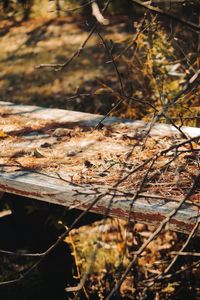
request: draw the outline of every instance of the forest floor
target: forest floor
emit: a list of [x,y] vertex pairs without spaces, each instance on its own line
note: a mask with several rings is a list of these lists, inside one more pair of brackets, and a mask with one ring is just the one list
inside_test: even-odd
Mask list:
[[[80,46],[87,37],[89,33],[87,25],[79,20],[75,20],[70,17],[55,19],[34,19],[24,23],[14,24],[5,20],[0,22],[0,37],[1,41],[0,54],[0,101],[9,101],[17,103],[32,104],[48,107],[56,107],[96,113],[106,113],[111,107],[112,103],[104,94],[103,98],[95,94],[96,90],[105,83],[113,82],[117,84],[118,79],[114,73],[113,69],[110,65],[105,63],[105,51],[101,41],[96,33],[89,40],[79,57],[73,60],[70,65],[61,72],[57,72],[51,68],[46,68],[36,69],[36,66],[45,63],[65,63]],[[119,18],[117,25],[115,19],[110,27],[103,32],[106,38],[114,40],[116,44],[120,43],[130,37],[130,33],[127,32],[124,20]]]
[[[113,99],[105,94],[102,96],[99,89],[111,83],[118,88],[119,82],[114,69],[110,64],[104,63],[107,59],[102,42],[96,34],[90,38],[83,52],[63,71],[57,72],[50,68],[36,68],[39,64],[50,63],[64,63],[77,50],[88,35],[88,27],[85,22],[68,17],[56,19],[34,19],[27,22],[15,24],[10,21],[0,21],[0,101],[4,101],[49,107],[54,107],[88,112],[106,114],[113,104]],[[137,224],[130,225],[123,221],[109,219],[106,224],[103,220],[92,225],[73,230],[66,241],[71,245],[80,274],[79,280],[87,268],[87,262],[97,240],[100,244],[100,250],[97,254],[96,260],[86,285],[85,299],[103,299],[111,288],[113,283],[118,280],[133,257],[134,253],[147,239],[154,229],[145,225]],[[165,230],[157,239],[150,244],[139,259],[120,289],[120,299],[139,299],[145,286],[145,280],[148,276],[158,274],[162,268],[162,262],[166,266],[172,257],[166,253],[179,249],[186,239],[186,236]],[[169,299],[199,299],[200,294],[199,283],[199,271],[197,267],[163,282],[156,284],[147,295],[146,299],[164,300]],[[107,39],[114,40],[119,47],[121,42],[130,38],[132,33],[128,32],[125,18],[119,18],[117,23],[114,18],[109,29],[101,30]],[[180,269],[188,265],[188,258],[182,257],[173,268]],[[198,243],[195,239],[192,244],[194,249],[198,250]],[[99,233],[102,241],[98,241]],[[191,258],[189,263],[193,263]],[[65,295],[62,299],[67,299]],[[19,299],[13,297],[9,299]]]

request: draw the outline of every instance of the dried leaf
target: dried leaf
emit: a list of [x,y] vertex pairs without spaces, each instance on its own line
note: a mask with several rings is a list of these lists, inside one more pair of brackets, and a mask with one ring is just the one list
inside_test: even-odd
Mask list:
[[0,138],[6,138],[7,136],[7,134],[0,130]]

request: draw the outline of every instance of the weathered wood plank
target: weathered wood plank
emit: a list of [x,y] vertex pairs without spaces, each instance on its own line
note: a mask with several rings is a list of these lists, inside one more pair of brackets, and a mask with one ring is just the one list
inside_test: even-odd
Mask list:
[[[11,193],[56,204],[68,207],[69,209],[76,208],[83,210],[86,209],[95,198],[106,193],[108,187],[95,186],[96,193],[94,195],[94,187],[85,186],[79,187],[73,185],[62,181],[58,178],[54,178],[40,174],[28,172],[16,172],[13,174],[0,174],[0,190]],[[173,201],[167,201],[149,198],[146,199],[141,197],[134,201],[131,212],[131,220],[145,223],[149,225],[158,225],[170,211],[174,209],[178,203]],[[169,225],[169,227],[173,230],[189,233],[193,227],[199,214],[198,210],[191,206],[192,205],[185,204],[172,219]],[[125,198],[119,196],[115,198],[110,207],[109,214],[111,216],[125,219],[129,218],[130,208],[132,201],[129,197]],[[105,214],[105,212],[109,206],[112,197],[105,194],[94,206],[90,211],[101,214]]]
[[[22,105],[16,105],[12,103],[0,101],[0,108],[7,108],[13,111],[13,114],[20,114],[30,116],[30,118],[38,118],[46,120],[53,120],[59,123],[79,123],[86,126],[96,126],[102,120],[103,116],[93,114],[57,109],[44,108],[36,106]],[[104,120],[102,124],[107,125],[117,122],[117,123],[121,122],[125,123],[130,127],[130,131],[138,129],[144,130],[150,125],[144,121],[138,120],[132,121],[126,119],[122,119],[113,117],[109,117]],[[170,125],[166,124],[155,124],[151,131],[151,135],[166,136],[166,135],[179,134],[179,131],[174,127]],[[190,137],[194,137],[200,134],[200,128],[182,126],[181,128],[184,133],[189,135]]]
[[[116,143],[115,131],[109,140],[99,139],[92,135],[88,137],[80,137],[74,145],[73,138],[64,141],[60,148],[57,146],[59,139],[45,132],[37,131],[21,133],[21,139],[11,146],[11,150],[16,149],[22,151],[22,148],[32,151],[36,150],[45,142],[56,144],[56,150],[53,148],[42,149],[40,163],[47,163],[46,157],[60,164],[64,164],[64,170],[57,172],[56,169],[50,172],[27,170],[19,170],[5,169],[2,165],[0,171],[0,191],[7,192],[65,206],[70,209],[75,207],[84,210],[99,196],[99,200],[90,210],[103,215],[109,206],[109,215],[127,220],[130,214],[132,220],[154,225],[158,225],[165,217],[172,210],[178,205],[177,201],[162,200],[151,198],[140,197],[132,204],[131,196],[127,196],[120,192],[113,197],[113,191],[110,184],[102,177],[102,181],[92,183],[89,181],[79,183],[68,180],[76,173],[77,168],[83,168],[83,163],[85,159],[93,161],[98,161],[98,152],[102,153],[107,151],[114,154],[121,153],[126,154],[130,149],[130,145],[124,145],[120,139]],[[16,116],[18,115],[28,117],[32,123],[37,122],[37,119],[55,122],[55,130],[60,127],[67,127],[63,125],[76,125],[89,127],[97,125],[102,118],[102,116],[55,109],[42,108],[34,106],[13,105],[12,103],[0,102],[0,113]],[[186,203],[182,207],[171,220],[169,225],[171,229],[187,233],[189,233],[197,220],[199,212],[197,206]],[[105,126],[111,124],[118,122],[126,124],[126,133],[130,138],[148,129],[149,124],[142,121],[131,121],[114,118],[107,118],[104,122]],[[169,125],[161,124],[156,124],[151,131],[151,135],[160,137],[167,136],[176,136],[180,135],[178,130]],[[200,135],[200,128],[182,127],[182,131],[190,137],[195,137]],[[1,125],[5,132],[9,133],[16,132],[15,124],[7,126]],[[2,143],[1,154],[2,157],[7,154],[7,148],[3,149]],[[69,155],[69,149],[76,151],[75,155]],[[95,172],[99,170],[101,164],[97,164]],[[23,162],[21,156],[17,162]],[[17,131],[21,132],[20,125]],[[130,193],[135,191],[129,188]],[[119,130],[116,134],[120,134],[120,126]],[[38,156],[38,152],[33,155]],[[58,178],[58,173],[62,178]]]

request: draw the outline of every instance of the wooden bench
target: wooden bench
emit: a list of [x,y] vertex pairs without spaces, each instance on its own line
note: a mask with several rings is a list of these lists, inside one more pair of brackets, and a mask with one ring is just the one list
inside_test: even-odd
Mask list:
[[[90,211],[103,215],[107,212],[109,216],[136,221],[156,226],[178,205],[178,199],[173,199],[174,197],[157,193],[141,192],[135,198],[134,189],[124,187],[120,188],[112,178],[118,176],[121,170],[121,176],[127,175],[132,172],[133,165],[124,163],[124,157],[130,157],[132,146],[138,144],[150,124],[140,121],[131,121],[112,118],[106,118],[102,123],[106,126],[99,130],[91,130],[102,120],[102,116],[64,110],[44,108],[34,106],[16,105],[6,102],[0,102],[0,145],[1,149],[0,158],[0,191],[21,195],[26,197],[64,206],[70,209],[75,208],[84,210],[90,207]],[[199,204],[200,194],[196,192],[194,205],[191,199],[185,202],[177,212],[170,220],[169,225],[170,229],[186,233],[190,233],[197,221],[199,214]],[[168,137],[172,137],[175,143],[180,134],[178,130],[170,125],[162,124],[155,124],[150,132],[151,137],[158,140],[158,145],[162,145]],[[191,137],[198,137],[200,133],[200,128],[182,127],[182,132]],[[123,165],[117,170],[119,162]],[[142,150],[140,154],[143,162],[145,161],[142,157]],[[119,182],[120,177],[116,177]]]

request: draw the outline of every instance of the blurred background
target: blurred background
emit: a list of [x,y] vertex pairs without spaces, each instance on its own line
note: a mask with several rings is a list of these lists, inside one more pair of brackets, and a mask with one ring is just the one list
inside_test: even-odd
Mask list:
[[[124,117],[151,120],[153,114],[165,104],[171,101],[183,87],[185,82],[199,69],[199,45],[200,37],[199,32],[176,20],[165,15],[157,14],[142,7],[131,1],[111,1],[106,13],[106,18],[110,21],[108,26],[98,25],[98,31],[107,42],[107,49],[96,31],[90,38],[81,54],[59,73],[52,68],[35,68],[38,64],[49,63],[61,64],[66,62],[80,46],[82,42],[86,39],[95,19],[92,15],[90,2],[84,1],[33,1],[24,0],[13,1],[3,0],[0,5],[0,44],[0,100],[18,103],[31,104],[105,114],[113,108],[120,98],[121,88],[119,80],[120,75],[126,99],[112,111],[112,115]],[[185,95],[168,113],[178,123],[199,126],[198,88]],[[199,25],[199,1],[172,0],[174,1],[156,0],[151,3],[155,6],[177,16],[177,18]],[[111,55],[115,60],[119,74],[111,61]],[[99,7],[103,7],[106,1],[99,1]]]
[[[96,20],[92,15],[91,1],[4,0],[0,1],[0,101],[7,101],[19,104],[26,104],[104,114],[126,118],[149,121],[166,106],[168,118],[161,116],[159,121],[168,123],[169,119],[179,125],[200,126],[199,86],[190,84],[190,79],[197,76],[200,64],[199,52],[200,48],[199,17],[200,8],[199,1],[173,0],[140,1],[144,4],[158,8],[160,13],[145,8],[134,1],[111,1],[104,15],[110,22],[106,26],[98,24],[93,34],[87,39]],[[62,299],[73,299],[72,294],[62,293],[67,283],[77,283],[87,268],[88,258],[93,250],[100,233],[101,236],[101,246],[80,299],[104,299],[114,283],[118,280],[137,251],[152,233],[154,228],[140,224],[133,224],[109,218],[105,225],[101,219],[91,225],[83,226],[73,230],[57,251],[40,269],[37,275],[19,286],[0,291],[1,299]],[[141,298],[147,281],[165,268],[171,259],[170,252],[178,250],[187,238],[184,234],[172,232],[166,229],[153,241],[148,246],[140,257],[121,287],[117,299],[153,299],[158,300],[177,299],[200,299],[199,279],[200,279],[199,265],[190,266],[198,262],[197,258],[182,256],[174,266],[173,270],[185,268],[183,272],[163,282],[159,282],[146,291],[145,298]],[[47,208],[40,204],[29,202],[24,214],[29,221],[37,217],[50,233],[49,241],[37,241],[38,231],[32,236],[27,225],[27,234],[30,248],[38,244],[44,250],[60,233],[67,224],[69,217],[63,209],[56,207]],[[1,257],[1,281],[11,277],[31,264],[29,260]],[[13,237],[13,244],[17,235],[1,226],[2,240],[7,241],[6,236]],[[60,69],[78,50],[85,40],[86,42],[80,54],[75,56],[67,66]],[[199,241],[196,237],[191,243],[190,249],[199,251]],[[16,200],[5,198],[7,209],[11,209]],[[106,1],[97,1],[101,10],[105,5]],[[20,247],[24,246],[23,241],[16,239]],[[48,68],[40,64],[54,64]],[[58,226],[62,215],[62,228]],[[55,279],[54,269],[57,273]]]

